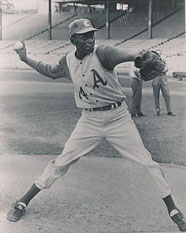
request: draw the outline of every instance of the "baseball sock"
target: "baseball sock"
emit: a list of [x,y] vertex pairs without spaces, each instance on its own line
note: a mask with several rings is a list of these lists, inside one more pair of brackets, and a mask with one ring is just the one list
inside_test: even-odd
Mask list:
[[169,215],[170,214],[172,210],[177,210],[177,208],[173,200],[171,195],[168,196],[164,198],[163,199],[163,200],[165,203],[167,207],[168,211]]
[[41,189],[39,189],[34,183],[29,190],[18,202],[21,203],[21,202],[26,204],[26,206],[27,206],[29,202],[33,199],[35,195],[41,191]]

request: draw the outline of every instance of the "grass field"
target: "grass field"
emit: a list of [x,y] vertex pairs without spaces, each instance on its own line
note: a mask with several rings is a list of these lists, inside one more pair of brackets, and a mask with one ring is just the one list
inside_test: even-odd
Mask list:
[[[80,116],[81,111],[76,108],[73,96],[73,88],[71,84],[64,84],[56,82],[31,81],[26,81],[0,80],[0,111],[1,115],[0,128],[0,154],[7,154],[20,155],[18,154],[35,155],[56,155],[60,154],[66,141]],[[144,83],[143,94],[143,102],[142,106],[143,112],[148,116],[144,117],[139,117],[134,119],[146,147],[152,154],[153,159],[159,162],[179,164],[186,165],[186,131],[185,127],[186,123],[186,82],[170,81],[169,83],[171,94],[172,107],[177,117],[167,116],[163,98],[161,96],[162,115],[158,117],[155,115],[153,101],[151,83]],[[104,142],[87,155],[94,156],[121,157],[105,140]],[[127,102],[130,107],[131,94],[130,79],[124,79],[124,86],[125,92],[128,98]]]

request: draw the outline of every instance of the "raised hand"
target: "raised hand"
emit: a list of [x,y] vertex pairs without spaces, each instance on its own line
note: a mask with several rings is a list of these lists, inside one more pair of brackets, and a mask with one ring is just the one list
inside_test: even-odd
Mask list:
[[23,41],[20,41],[16,42],[14,46],[14,50],[19,56],[22,61],[26,62],[27,60],[27,53],[26,49],[25,44]]

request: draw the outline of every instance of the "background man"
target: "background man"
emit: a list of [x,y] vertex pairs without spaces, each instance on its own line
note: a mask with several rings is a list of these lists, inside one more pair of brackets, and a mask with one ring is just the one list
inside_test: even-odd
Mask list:
[[131,116],[134,117],[137,115],[138,116],[146,116],[142,113],[141,109],[142,99],[142,90],[143,82],[140,76],[140,74],[138,70],[135,66],[131,66],[130,72],[130,76],[132,79],[132,85],[131,83],[132,91],[132,95],[131,112]]
[[[155,109],[157,116],[160,116],[160,110],[161,112],[160,105],[160,89],[164,98],[165,103],[167,111],[167,115],[171,116],[175,116],[176,115],[172,112],[171,108],[170,93],[168,85],[168,78],[167,74],[168,68],[167,66],[166,69],[155,78],[154,78],[152,82],[153,92],[154,99]],[[161,55],[162,55],[162,52],[160,51],[157,52]]]

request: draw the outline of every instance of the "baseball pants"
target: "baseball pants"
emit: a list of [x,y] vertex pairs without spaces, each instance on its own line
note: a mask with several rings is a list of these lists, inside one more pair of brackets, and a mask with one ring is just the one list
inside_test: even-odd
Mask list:
[[161,81],[157,84],[156,85],[152,85],[153,87],[153,93],[154,99],[155,109],[156,111],[160,111],[160,90],[162,91],[162,95],[163,95],[167,111],[167,112],[171,112],[170,97],[170,92],[167,84],[164,84],[162,80],[159,80]]
[[91,112],[84,110],[82,111],[82,115],[77,123],[75,128],[72,133],[70,137],[67,141],[64,147],[62,154],[58,156],[55,160],[50,161],[45,169],[41,175],[36,178],[35,183],[36,186],[41,189],[46,189],[50,187],[57,179],[65,174],[68,170],[71,165],[79,160],[79,158],[86,154],[93,149],[100,143],[103,138],[106,138],[116,150],[118,150],[123,157],[126,157],[142,165],[152,177],[156,184],[160,194],[162,198],[168,196],[172,192],[163,172],[158,163],[152,160],[151,155],[144,146],[138,131],[127,109],[126,103],[122,103],[122,105],[116,109],[111,110],[107,111],[101,111]]

